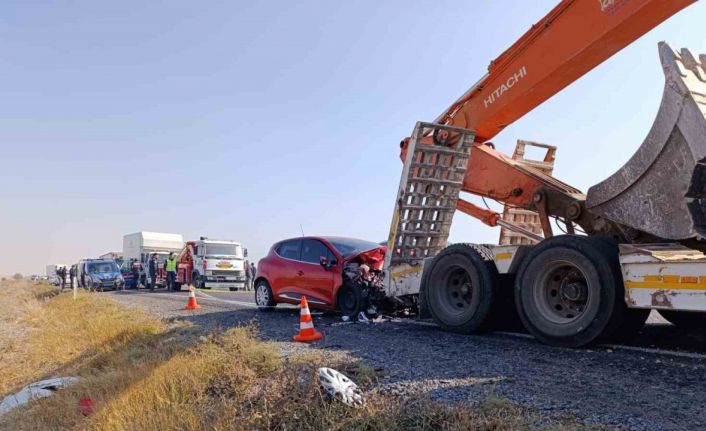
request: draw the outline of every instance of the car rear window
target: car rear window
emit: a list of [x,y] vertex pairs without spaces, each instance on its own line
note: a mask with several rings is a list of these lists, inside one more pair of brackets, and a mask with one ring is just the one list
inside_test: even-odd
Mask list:
[[280,243],[275,250],[278,255],[284,258],[296,260],[300,260],[300,248],[301,240],[291,240]]

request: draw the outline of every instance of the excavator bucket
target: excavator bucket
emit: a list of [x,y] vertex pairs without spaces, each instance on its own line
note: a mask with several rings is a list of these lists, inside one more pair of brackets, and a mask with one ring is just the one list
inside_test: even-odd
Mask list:
[[662,42],[658,46],[666,81],[661,104],[655,121],[648,135],[638,150],[626,164],[610,177],[589,188],[586,199],[586,206],[593,213],[664,240],[685,240],[706,236],[706,55],[694,56],[687,48],[675,53],[666,43]]

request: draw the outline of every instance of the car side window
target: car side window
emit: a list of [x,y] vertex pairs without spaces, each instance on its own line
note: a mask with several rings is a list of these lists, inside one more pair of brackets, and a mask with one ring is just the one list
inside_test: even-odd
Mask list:
[[296,260],[300,260],[301,250],[301,240],[289,240],[291,241],[286,241],[279,244],[275,251],[280,256],[284,258]]
[[301,260],[305,262],[319,264],[321,257],[327,257],[328,259],[329,252],[328,248],[324,244],[317,240],[310,239],[306,239],[302,241],[302,249]]

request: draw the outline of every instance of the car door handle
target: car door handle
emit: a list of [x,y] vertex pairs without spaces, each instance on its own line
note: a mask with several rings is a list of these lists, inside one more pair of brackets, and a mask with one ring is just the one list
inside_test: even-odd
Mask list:
[[298,272],[297,270],[297,274],[300,276],[303,276],[304,274],[304,272],[300,270]]

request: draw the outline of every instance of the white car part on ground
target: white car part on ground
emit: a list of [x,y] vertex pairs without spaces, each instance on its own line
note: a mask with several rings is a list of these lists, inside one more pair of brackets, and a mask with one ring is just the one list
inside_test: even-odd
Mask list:
[[323,389],[330,399],[340,399],[344,404],[355,407],[360,407],[364,405],[365,401],[361,392],[357,385],[344,375],[336,370],[330,368],[322,367],[317,370],[318,378]]
[[78,377],[62,377],[39,381],[26,386],[16,393],[5,397],[0,404],[0,416],[15,408],[25,404],[34,399],[46,397],[51,395],[56,391],[64,388],[78,381]]

